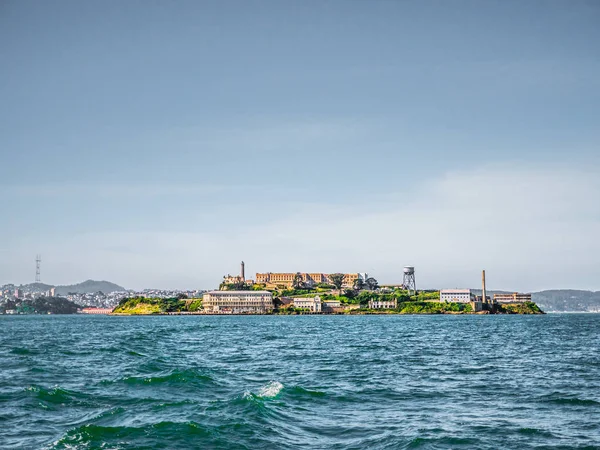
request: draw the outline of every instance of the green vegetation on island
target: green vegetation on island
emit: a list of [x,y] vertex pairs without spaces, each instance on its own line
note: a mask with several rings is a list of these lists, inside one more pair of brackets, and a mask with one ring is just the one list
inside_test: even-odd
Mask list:
[[345,289],[337,290],[317,288],[311,289],[293,289],[271,290],[275,298],[288,297],[313,297],[318,294],[323,301],[339,301],[344,305],[367,305],[369,301],[392,301],[396,300],[399,304],[403,302],[422,302],[439,300],[439,291],[421,291],[416,294],[412,294],[407,291],[398,288],[394,289],[388,288],[389,289],[369,290]]
[[458,314],[473,313],[473,310],[470,304],[466,303],[453,303],[445,302],[423,301],[412,301],[408,302],[399,303],[397,310],[400,314]]
[[182,296],[175,298],[158,298],[136,297],[122,299],[113,311],[113,314],[140,315],[161,314],[172,313],[197,312],[202,309],[202,299],[198,298],[187,299]]
[[523,303],[507,304],[503,304],[497,305],[497,313],[504,314],[544,314],[537,304],[533,302],[525,302]]

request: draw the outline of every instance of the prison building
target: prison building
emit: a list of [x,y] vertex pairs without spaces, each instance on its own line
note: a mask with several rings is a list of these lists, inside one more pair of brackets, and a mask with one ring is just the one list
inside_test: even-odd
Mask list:
[[494,297],[494,302],[506,304],[511,303],[517,303],[532,302],[531,293],[521,293],[513,292],[515,293],[494,294],[493,299]]
[[[282,285],[288,287],[292,287],[294,281],[298,275],[299,275],[303,283],[308,286],[313,286],[322,283],[331,284],[330,274],[318,273],[304,273],[300,272],[284,273],[266,272],[268,273],[256,273],[256,283],[259,283],[269,285]],[[343,281],[343,287],[352,288],[356,280],[360,278],[364,281],[367,277],[367,273],[345,273]]]

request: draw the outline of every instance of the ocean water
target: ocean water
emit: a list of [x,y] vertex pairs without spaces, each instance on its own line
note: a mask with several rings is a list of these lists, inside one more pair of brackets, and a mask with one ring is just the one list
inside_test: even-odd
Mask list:
[[496,449],[543,449],[600,448],[600,314],[531,316],[173,316],[151,317],[61,316],[0,316],[0,449],[191,449],[195,448],[300,449],[434,449],[457,448]]

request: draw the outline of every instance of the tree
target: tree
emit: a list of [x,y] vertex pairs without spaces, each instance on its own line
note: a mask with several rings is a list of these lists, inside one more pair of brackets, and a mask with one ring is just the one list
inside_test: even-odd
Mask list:
[[177,299],[188,299],[188,296],[184,293],[180,293],[177,295]]
[[351,299],[355,298],[357,295],[356,291],[351,289],[347,289],[345,290],[344,291],[344,295],[346,298]]
[[250,286],[244,282],[243,281],[239,281],[239,282],[232,283],[228,283],[222,282],[219,287],[219,290],[250,290]]
[[344,274],[340,273],[329,274],[329,278],[331,282],[338,290],[342,287],[344,279]]
[[48,313],[57,314],[75,314],[80,306],[62,297],[39,297],[33,300],[27,300],[23,302],[22,306],[39,314],[44,314]]
[[357,298],[359,302],[359,303],[364,305],[368,303],[369,300],[377,298],[377,294],[366,291],[363,291],[358,294]]
[[354,283],[353,288],[358,291],[363,290],[365,287],[365,283],[363,279],[361,278],[357,278]]
[[368,290],[374,290],[378,288],[378,284],[377,280],[371,277],[370,277],[365,280],[365,284]]
[[304,288],[304,281],[300,273],[299,272],[295,274],[292,284],[292,287],[295,289],[300,289]]

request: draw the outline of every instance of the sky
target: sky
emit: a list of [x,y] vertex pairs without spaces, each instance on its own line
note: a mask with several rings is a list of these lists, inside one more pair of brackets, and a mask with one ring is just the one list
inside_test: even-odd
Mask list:
[[0,284],[34,282],[36,253],[42,255],[41,280],[52,285],[69,284],[89,279],[108,280],[133,289],[152,288],[211,289],[245,260],[247,272],[367,272],[383,283],[401,283],[403,265],[415,265],[417,288],[479,287],[481,269],[486,269],[489,289],[530,291],[559,288],[600,290],[600,3],[593,1],[428,0],[188,1],[55,1],[3,0],[0,11]]

